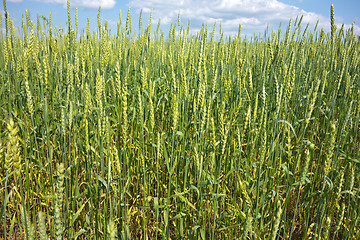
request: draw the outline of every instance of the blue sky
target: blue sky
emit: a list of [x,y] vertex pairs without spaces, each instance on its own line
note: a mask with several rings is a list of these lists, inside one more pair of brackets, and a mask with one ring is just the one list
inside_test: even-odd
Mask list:
[[[242,24],[242,34],[250,36],[261,33],[262,34],[268,25],[270,29],[277,30],[280,23],[284,26],[288,25],[289,20],[303,15],[303,26],[309,23],[311,30],[319,19],[319,27],[329,31],[330,29],[329,19],[331,2],[335,7],[335,20],[338,25],[345,24],[346,29],[355,21],[354,31],[360,35],[360,0],[243,0],[123,0],[69,0],[72,7],[72,19],[75,20],[75,8],[78,7],[79,21],[79,28],[85,26],[88,17],[92,28],[95,28],[97,24],[97,11],[100,4],[101,8],[101,15],[104,20],[108,20],[109,27],[112,29],[112,33],[116,34],[116,26],[119,21],[119,12],[121,9],[122,15],[122,21],[125,22],[128,8],[131,6],[132,22],[134,28],[138,29],[138,19],[141,8],[143,11],[143,26],[148,25],[151,8],[153,11],[153,23],[157,24],[159,18],[161,18],[161,25],[163,30],[167,31],[171,23],[177,22],[179,10],[181,17],[181,21],[185,27],[189,19],[191,19],[191,31],[195,32],[200,29],[203,22],[208,23],[211,30],[215,21],[218,27],[221,22],[223,32],[227,34],[233,35],[237,33],[239,24]],[[67,21],[66,0],[7,0],[7,10],[11,18],[18,27],[20,25],[22,16],[25,15],[25,10],[29,10],[34,22],[38,13],[48,18],[51,11],[52,17],[52,25],[65,27]],[[2,18],[4,18],[4,11],[1,10]]]

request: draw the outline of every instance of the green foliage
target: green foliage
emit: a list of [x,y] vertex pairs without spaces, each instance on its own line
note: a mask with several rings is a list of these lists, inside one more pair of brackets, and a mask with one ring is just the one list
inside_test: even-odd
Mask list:
[[139,35],[132,29],[130,8],[126,17],[126,25],[118,24],[118,34],[111,35],[99,9],[96,30],[91,33],[89,23],[84,31],[74,30],[68,5],[68,29],[58,29],[51,25],[51,19],[41,18],[35,25],[27,12],[21,28],[22,34],[17,36],[13,22],[6,18],[6,34],[0,38],[0,157],[1,221],[0,238],[69,239],[73,238],[94,239],[181,239],[306,239],[313,238],[356,239],[359,233],[360,131],[360,38],[350,30],[332,28],[330,34],[321,30],[313,32],[300,26],[301,18],[290,22],[286,32],[266,32],[264,36],[244,39],[239,35],[228,37],[208,31],[206,24],[198,33],[190,34],[189,21],[185,29],[179,16],[167,36],[158,27],[153,36],[150,23],[147,27],[141,18]]

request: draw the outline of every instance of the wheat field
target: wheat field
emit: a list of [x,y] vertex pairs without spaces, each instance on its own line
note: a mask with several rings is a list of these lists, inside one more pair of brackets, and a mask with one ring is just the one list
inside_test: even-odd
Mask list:
[[359,37],[352,28],[335,27],[333,6],[330,12],[331,32],[303,25],[301,17],[289,21],[286,32],[267,30],[263,35],[241,38],[241,25],[236,36],[227,36],[219,30],[219,25],[204,25],[198,33],[191,33],[190,21],[183,26],[180,16],[167,33],[161,30],[159,21],[150,18],[148,26],[143,26],[141,14],[138,27],[132,20],[130,7],[124,22],[120,14],[116,33],[112,34],[99,9],[96,27],[91,31],[90,21],[83,30],[78,28],[78,14],[71,16],[68,0],[68,22],[64,29],[52,25],[50,16],[38,16],[34,23],[27,11],[18,29],[7,13],[4,0],[5,15],[0,27],[7,30],[0,35],[0,239],[273,239],[360,239],[360,48]]

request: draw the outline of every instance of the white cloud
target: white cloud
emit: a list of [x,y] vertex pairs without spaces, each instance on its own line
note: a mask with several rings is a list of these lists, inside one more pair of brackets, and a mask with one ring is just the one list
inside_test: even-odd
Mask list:
[[6,0],[9,2],[15,2],[16,3],[23,2],[23,0]]
[[[149,9],[153,9],[153,19],[157,20],[160,16],[162,24],[166,24],[170,22],[177,22],[178,14],[180,10],[182,20],[186,21],[191,18],[191,26],[194,28],[199,28],[203,22],[209,23],[221,23],[223,32],[229,34],[237,32],[239,24],[241,24],[243,33],[250,34],[263,32],[268,24],[270,29],[277,29],[281,22],[283,26],[287,25],[290,19],[295,20],[296,17],[303,15],[302,25],[309,24],[311,30],[319,20],[318,28],[323,28],[328,32],[330,29],[329,19],[316,13],[305,11],[297,7],[283,3],[277,0],[215,0],[211,1],[205,0],[130,0],[130,5],[137,9],[146,9],[147,13]],[[355,32],[360,33],[358,26],[354,27]]]
[[110,26],[117,26],[118,21],[110,19],[106,19],[106,20]]
[[[99,8],[100,5],[102,9],[111,9],[115,6],[116,2],[115,0],[71,0],[70,3],[70,5],[76,7],[74,6],[89,8]],[[40,2],[62,4],[65,8],[67,4],[67,0],[37,0]],[[21,0],[11,0],[14,1],[23,1]]]

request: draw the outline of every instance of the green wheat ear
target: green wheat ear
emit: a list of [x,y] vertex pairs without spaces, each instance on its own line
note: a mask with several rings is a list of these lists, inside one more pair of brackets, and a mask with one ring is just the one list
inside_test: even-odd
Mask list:
[[29,216],[25,209],[24,209],[22,205],[20,207],[21,213],[21,217],[23,225],[23,227],[26,233],[27,239],[35,239],[35,228],[33,224],[32,224]]
[[64,173],[65,169],[63,163],[61,163],[57,165],[57,170],[58,180],[56,184],[55,206],[55,217],[54,215],[55,223],[55,232],[56,240],[61,240],[62,238],[63,231],[62,218],[62,208],[63,202],[64,182]]
[[6,147],[5,162],[4,166],[6,171],[7,170],[11,169],[16,170],[16,175],[20,176],[21,166],[21,158],[19,141],[18,136],[18,128],[15,124],[13,120],[14,119],[10,119],[8,124],[7,127],[9,133],[8,134],[8,142]]
[[108,227],[107,225],[107,230],[109,235],[109,239],[111,240],[115,240],[117,237],[117,231],[115,222],[113,220],[109,220]]
[[47,240],[48,238],[46,231],[46,227],[45,220],[46,216],[45,215],[41,210],[38,214],[38,223],[39,235],[41,240]]
[[336,28],[334,16],[334,6],[332,3],[331,8],[331,13],[330,11],[331,16],[330,21],[331,19],[331,37],[332,41],[334,40]]

